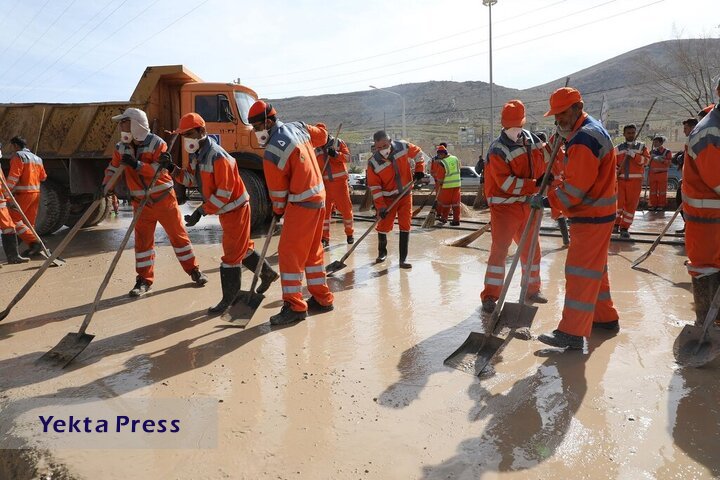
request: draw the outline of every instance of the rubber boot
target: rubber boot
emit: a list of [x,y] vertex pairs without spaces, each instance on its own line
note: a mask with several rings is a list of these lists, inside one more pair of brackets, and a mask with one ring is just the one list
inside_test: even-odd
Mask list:
[[410,232],[402,232],[402,230],[399,234],[399,246],[400,264],[400,268],[405,269],[411,269],[412,265],[406,262],[407,254],[408,256],[409,236]]
[[241,282],[241,271],[240,267],[224,267],[220,266],[220,273],[222,293],[222,299],[218,304],[208,309],[209,314],[215,314],[224,312],[230,306],[240,290]]
[[283,306],[278,314],[274,315],[270,317],[270,325],[285,325],[293,323],[304,320],[308,315],[307,311],[293,311],[290,306],[290,302],[284,302]]
[[[278,280],[279,274],[273,270],[267,260],[264,260],[259,278],[260,280],[260,285],[256,288],[256,292],[261,294],[268,290],[272,283]],[[258,264],[260,257],[257,252],[254,251],[242,261],[243,265],[254,274]]]
[[34,242],[29,245],[29,248],[24,251],[23,250],[22,256],[25,257],[31,257],[39,255],[43,251],[42,246],[39,242]]
[[385,261],[387,256],[387,234],[378,232],[378,255],[375,261],[376,263],[380,263]]
[[9,264],[17,264],[26,263],[30,261],[30,259],[19,255],[18,250],[17,238],[16,234],[2,234],[2,244]]
[[[692,283],[696,317],[695,325],[702,326],[705,320],[713,298],[717,289],[720,285],[720,272],[714,274],[705,276],[700,278],[692,277]],[[716,317],[715,321],[717,324],[718,320]]]
[[563,245],[568,246],[570,243],[569,231],[568,230],[567,220],[564,216],[557,219],[558,226],[560,230],[562,237],[563,241]]

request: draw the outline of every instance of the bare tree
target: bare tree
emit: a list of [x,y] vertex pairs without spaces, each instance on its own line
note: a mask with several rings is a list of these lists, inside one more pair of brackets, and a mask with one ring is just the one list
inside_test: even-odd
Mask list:
[[720,39],[708,36],[697,39],[678,39],[663,44],[666,49],[663,56],[658,59],[650,57],[643,58],[638,63],[642,76],[646,81],[641,83],[647,88],[648,83],[657,87],[662,98],[687,111],[691,116],[695,116],[698,111],[714,101],[718,75],[720,71]]

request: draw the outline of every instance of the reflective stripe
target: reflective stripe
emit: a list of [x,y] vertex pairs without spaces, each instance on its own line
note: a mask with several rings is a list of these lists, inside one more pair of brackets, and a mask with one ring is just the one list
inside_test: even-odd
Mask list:
[[695,199],[687,196],[684,191],[682,201],[690,206],[697,208],[720,209],[720,200],[716,199]]
[[136,252],[135,257],[137,259],[139,259],[153,255],[155,252],[152,248],[151,250],[140,252]]
[[288,199],[291,202],[300,202],[306,200],[311,197],[319,193],[324,190],[324,185],[321,183],[299,194],[289,194]]
[[[333,173],[333,177],[334,179],[346,176],[348,175],[348,172],[344,171],[343,171],[339,173]],[[323,176],[323,179],[326,179],[330,180],[329,176]]]
[[237,268],[242,266],[242,262],[240,262],[236,264],[230,264],[223,262],[222,261],[221,266],[224,268]]
[[210,197],[208,201],[219,209],[225,206],[225,203],[213,194]]
[[720,272],[720,268],[710,267],[695,267],[691,265],[687,265],[687,268],[688,272],[694,272],[700,274],[704,276]]
[[192,245],[188,245],[184,247],[174,248],[173,247],[175,254],[181,253],[192,250]]
[[603,273],[604,272],[600,272],[575,266],[566,266],[565,271],[566,275],[568,274],[598,280],[602,279]]
[[588,312],[594,312],[595,304],[592,304],[578,301],[569,299],[566,298],[564,304],[565,308],[571,308],[577,310]]
[[501,189],[505,191],[508,191],[517,177],[511,175],[507,177],[506,181],[501,185]]
[[628,178],[632,179],[643,178],[643,174],[633,174],[623,175],[622,173],[618,175],[618,177],[620,180],[624,180]]
[[8,176],[7,179],[9,181],[15,182],[19,181],[19,177],[12,176]]
[[521,196],[519,197],[511,197],[507,198],[501,197],[491,197],[487,198],[488,205],[497,204],[510,204],[518,202],[526,202],[528,196]]
[[154,260],[147,260],[149,261],[140,262],[136,262],[136,268],[141,268],[151,266],[154,264]]
[[504,281],[503,279],[498,279],[490,277],[486,277],[485,280],[485,284],[490,285],[501,286],[503,285]]
[[3,229],[2,232],[4,234],[11,234],[15,233],[15,229],[13,228],[5,228],[7,229]]
[[193,252],[191,252],[186,255],[182,256],[178,255],[176,255],[178,260],[182,262],[183,261],[185,261],[194,258],[195,256]]
[[326,283],[325,277],[323,276],[324,277],[313,278],[307,279],[307,285],[325,285]]
[[505,268],[501,266],[498,266],[488,265],[486,271],[490,273],[500,274],[504,274],[505,272]]
[[568,196],[563,190],[559,189],[556,190],[558,199],[568,208],[571,208],[572,206],[571,202]]
[[39,191],[41,186],[37,185],[28,185],[26,186],[16,186],[11,189],[14,191]]
[[286,204],[286,202],[279,202],[273,201],[272,203],[273,207],[280,208],[285,208]]
[[[531,272],[540,270],[540,268],[539,264],[532,264],[531,268],[530,269]],[[523,263],[522,267],[523,269],[527,269],[527,265]]]
[[376,200],[382,197],[383,196],[381,192],[377,193],[376,193],[372,195],[372,197],[375,201]]
[[577,198],[581,199],[585,197],[586,193],[578,188],[567,182],[564,182],[563,187],[564,191]]
[[316,266],[309,266],[305,268],[305,272],[308,273],[324,273],[325,271],[324,266],[322,265],[318,265]]
[[231,194],[231,191],[226,190],[222,189],[217,189],[216,193],[215,191],[215,195],[216,195],[219,197],[229,198]]
[[381,187],[379,186],[369,186],[370,190],[381,190]]
[[396,188],[395,190],[389,191],[382,191],[382,195],[385,196],[393,196],[399,194],[399,192]]
[[282,273],[281,271],[281,280],[292,281],[301,281],[303,277],[303,273]]
[[611,295],[609,291],[605,291],[607,292],[600,292],[598,295],[598,301],[611,301]]
[[592,207],[607,206],[613,205],[617,202],[617,198],[614,194],[612,197],[601,198],[599,199],[595,199],[587,197],[582,200],[582,204],[585,205],[594,206]]
[[[152,194],[170,189],[173,187],[172,181],[159,184],[155,185],[154,187],[150,189],[149,193]],[[142,197],[146,194],[144,190],[131,190],[130,195],[137,197]]]
[[283,286],[282,289],[283,294],[286,294],[299,293],[303,290],[301,286]]
[[29,230],[26,226],[22,225],[20,226],[16,224],[16,233],[19,235],[21,235],[29,231]]
[[271,191],[273,190],[269,191],[270,196],[282,198],[286,197],[288,194],[288,190],[278,191]]

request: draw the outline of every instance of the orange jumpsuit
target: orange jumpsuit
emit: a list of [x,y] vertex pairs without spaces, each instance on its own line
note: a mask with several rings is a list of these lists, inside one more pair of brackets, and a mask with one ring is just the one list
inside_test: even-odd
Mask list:
[[[11,217],[7,207],[7,200],[4,194],[4,189],[0,188],[0,233],[5,234],[15,234],[16,232],[15,224]],[[0,176],[4,179],[4,174],[0,168]]]
[[175,175],[175,180],[188,187],[198,188],[203,198],[202,208],[205,214],[217,214],[223,231],[222,243],[223,253],[221,259],[222,267],[239,269],[250,248],[250,231],[251,213],[248,194],[239,173],[235,159],[209,136],[207,141],[196,153],[190,154],[188,168]]
[[566,285],[565,301],[559,331],[572,335],[589,337],[593,322],[599,323],[612,322],[619,319],[611,298],[607,265],[608,250],[613,226],[616,216],[616,196],[617,182],[615,150],[609,135],[600,122],[583,112],[567,141],[563,183],[549,193],[548,198],[551,205],[561,210],[570,220],[570,233],[572,240],[569,246],[565,265]]
[[436,186],[437,213],[441,219],[447,221],[451,210],[453,215],[453,220],[459,222],[460,218],[461,187],[451,188],[442,188],[442,184],[445,178],[446,171],[441,159],[434,159],[431,164],[431,174],[435,180]]
[[651,159],[649,165],[649,207],[654,207],[665,208],[667,201],[666,202],[668,175],[668,171],[672,158],[671,151],[661,146],[651,151]]
[[683,168],[683,207],[686,222],[685,243],[689,260],[687,267],[691,277],[701,277],[720,272],[720,198],[720,138],[717,134],[720,124],[720,108],[716,106],[700,122],[694,129],[688,139],[688,147]]
[[309,292],[322,306],[333,304],[333,295],[326,285],[323,249],[321,243],[325,213],[325,193],[321,174],[315,154],[315,148],[325,145],[327,141],[327,132],[320,128],[300,122],[285,123],[279,121],[269,130],[270,138],[264,154],[263,167],[275,215],[285,215],[278,250],[283,300],[289,303],[293,311],[307,311],[308,305],[302,297],[302,280],[304,271]]
[[[422,151],[419,147],[403,140],[391,141],[391,152],[386,159],[378,151],[368,160],[367,183],[372,195],[374,204],[378,212],[383,208],[387,208],[402,191],[405,186],[413,180],[415,172],[424,172],[424,159]],[[412,192],[408,192],[387,214],[386,217],[378,222],[376,230],[381,233],[389,233],[392,229],[397,215],[400,232],[410,232],[412,212]]]
[[352,204],[349,192],[347,164],[350,160],[350,152],[344,141],[338,140],[337,157],[330,157],[330,161],[326,164],[327,158],[326,149],[329,145],[314,149],[321,170],[325,167],[323,174],[323,180],[326,193],[325,215],[322,239],[330,241],[330,222],[334,206],[339,211],[343,219],[345,235],[352,236],[354,232]]
[[649,157],[648,148],[641,142],[630,143],[624,142],[615,147],[617,165],[618,187],[618,200],[615,224],[622,229],[627,229],[631,226],[640,198],[644,173],[644,169]]
[[[47,177],[41,158],[25,148],[16,152],[10,159],[10,166],[7,178],[8,186],[25,215],[34,227],[40,200],[40,185]],[[25,243],[29,245],[38,241],[33,232],[25,225],[20,212],[10,207],[10,215],[15,224],[16,233]]]
[[[151,285],[154,280],[154,235],[157,223],[161,224],[183,269],[189,274],[198,266],[191,243],[186,231],[173,187],[173,180],[167,172],[163,171],[149,192],[150,199],[145,206],[135,227],[135,264],[137,275]],[[123,174],[135,209],[139,206],[146,188],[159,167],[158,160],[161,153],[167,151],[167,144],[158,136],[150,133],[140,145],[117,143],[111,162],[106,169],[103,184],[107,182],[120,165],[123,154],[128,154],[140,161],[139,169],[125,168]]]
[[[533,136],[534,142],[530,144],[531,159],[528,158],[527,146],[511,141],[504,132],[490,145],[485,171],[485,193],[490,209],[490,215],[492,243],[481,296],[481,300],[499,298],[505,278],[505,263],[509,248],[513,240],[518,244],[530,215],[529,198],[538,191],[536,181],[544,172],[549,155],[544,148],[545,144],[538,138]],[[541,250],[538,243],[531,261],[527,295],[534,295],[541,290],[540,271]],[[521,253],[521,262],[523,273],[527,267],[531,240],[533,235],[538,242],[538,231],[531,231],[527,242]]]

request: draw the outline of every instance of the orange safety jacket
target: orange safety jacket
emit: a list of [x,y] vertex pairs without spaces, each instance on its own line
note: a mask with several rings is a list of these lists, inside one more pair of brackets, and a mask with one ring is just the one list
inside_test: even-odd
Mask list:
[[693,130],[688,138],[687,151],[683,168],[682,198],[686,221],[710,224],[717,224],[720,229],[720,112],[717,105],[710,113],[703,118]]
[[490,144],[485,169],[485,182],[484,186],[486,198],[489,205],[509,204],[529,201],[529,197],[537,192],[536,179],[543,175],[550,156],[543,141],[529,131],[524,131],[522,135],[526,138],[527,144],[513,142],[504,131]]
[[319,209],[325,206],[325,194],[323,181],[315,154],[315,148],[323,146],[327,143],[327,130],[300,122],[294,122],[284,123],[278,120],[269,132],[270,138],[265,150],[263,165],[265,177],[273,207],[273,211],[277,214],[282,215],[288,202],[308,208]]
[[10,160],[10,166],[7,178],[8,186],[12,193],[40,193],[40,183],[45,181],[47,176],[42,159],[33,153],[28,148],[24,148],[14,153]]
[[247,204],[250,199],[239,173],[235,159],[220,146],[212,137],[208,137],[206,142],[197,152],[190,154],[188,167],[175,175],[175,180],[188,187],[197,187],[203,198],[202,208],[205,214],[215,214],[219,215],[230,212]]
[[549,193],[548,199],[552,207],[559,209],[569,218],[578,223],[606,223],[615,221],[617,200],[616,196],[617,186],[615,149],[608,133],[596,119],[583,112],[567,140],[563,171],[564,181]]
[[644,175],[644,170],[650,155],[648,150],[644,143],[640,142],[635,142],[631,144],[627,142],[623,142],[615,147],[617,166],[617,173],[618,179],[624,180],[637,179],[642,179]]
[[446,172],[444,167],[440,159],[436,157],[431,161],[430,172],[431,176],[435,179],[436,187],[439,188],[444,180]]
[[337,180],[341,182],[346,182],[348,174],[347,164],[350,160],[350,152],[344,141],[338,140],[337,157],[330,157],[330,161],[326,163],[328,157],[326,151],[334,143],[329,140],[327,144],[321,147],[316,148],[315,152],[319,167],[322,170],[325,166],[325,170],[322,173],[325,183]]
[[424,158],[422,150],[418,146],[402,140],[391,141],[391,150],[388,158],[384,158],[378,151],[368,161],[367,183],[373,197],[373,202],[378,210],[385,208],[402,192],[403,188],[413,180],[415,172],[424,173]]
[[650,173],[662,173],[667,172],[671,163],[672,157],[671,151],[667,149],[662,146],[651,151],[651,157],[649,165]]
[[[140,162],[137,169],[125,167],[123,175],[131,196],[140,201],[144,196],[145,191],[159,167],[158,159],[161,153],[165,152],[167,148],[165,141],[155,134],[149,133],[143,142],[138,145],[118,142],[111,161],[106,169],[103,184],[107,183],[116,170],[120,167],[122,154],[129,154]],[[158,177],[153,188],[149,192],[152,201],[159,201],[173,189],[173,180],[167,171],[163,171]]]

